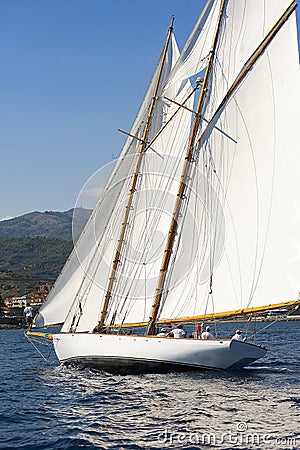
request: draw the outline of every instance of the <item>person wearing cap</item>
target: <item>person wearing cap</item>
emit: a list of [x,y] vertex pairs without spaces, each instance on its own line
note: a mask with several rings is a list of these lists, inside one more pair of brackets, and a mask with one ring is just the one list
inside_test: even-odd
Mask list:
[[210,328],[208,325],[206,328],[206,331],[202,333],[201,338],[204,339],[208,340],[210,339],[214,339],[214,337],[212,333],[210,332]]
[[236,332],[234,336],[233,335],[232,340],[243,341],[243,338],[240,330],[236,330]]
[[176,328],[172,329],[167,335],[168,336],[176,338],[174,339],[179,339],[184,338],[186,337],[186,333],[183,329],[183,325],[182,324],[178,324]]
[[166,328],[161,328],[160,332],[156,335],[158,336],[166,336],[168,333]]

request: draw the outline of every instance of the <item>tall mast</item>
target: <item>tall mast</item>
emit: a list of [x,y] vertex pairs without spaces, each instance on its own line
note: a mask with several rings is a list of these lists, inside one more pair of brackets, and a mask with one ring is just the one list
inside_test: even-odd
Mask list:
[[115,253],[112,265],[107,288],[98,325],[96,326],[97,331],[101,331],[103,328],[109,305],[112,295],[112,290],[118,265],[120,261],[126,228],[128,224],[128,220],[137,184],[138,178],[143,156],[148,146],[148,139],[151,126],[154,109],[157,100],[157,96],[162,76],[168,48],[173,28],[174,21],[174,17],[172,17],[171,25],[169,26],[163,51],[158,75],[152,99],[150,105],[146,122],[139,150],[139,152],[132,180],[124,215]]
[[179,186],[168,237],[165,249],[156,291],[147,328],[147,334],[152,336],[155,332],[155,324],[160,306],[168,269],[170,262],[178,226],[178,221],[180,214],[182,203],[187,185],[187,181],[189,176],[194,150],[194,146],[202,115],[202,111],[205,99],[206,92],[211,71],[216,48],[218,41],[221,27],[221,23],[226,6],[227,0],[222,0],[218,20],[217,27],[204,78],[191,131],[180,182]]

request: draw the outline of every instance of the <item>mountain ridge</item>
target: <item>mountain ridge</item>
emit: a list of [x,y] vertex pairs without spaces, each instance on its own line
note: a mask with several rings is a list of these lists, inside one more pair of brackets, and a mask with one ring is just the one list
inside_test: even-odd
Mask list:
[[62,241],[73,241],[72,230],[72,224],[74,212],[75,210],[76,223],[75,221],[77,233],[75,237],[76,239],[84,227],[92,211],[84,208],[75,208],[63,212],[59,211],[48,211],[42,212],[36,211],[24,214],[11,219],[7,219],[0,222],[0,238],[5,239],[28,238],[44,237],[51,239],[58,239]]
[[[26,292],[36,291],[42,282],[53,282],[59,274],[73,247],[73,240],[72,231],[74,208],[64,212],[56,211],[47,211],[43,212],[35,211],[13,218],[0,221],[0,294],[2,298],[19,294],[22,284]],[[76,239],[84,227],[92,211],[82,208],[75,208],[75,221]]]

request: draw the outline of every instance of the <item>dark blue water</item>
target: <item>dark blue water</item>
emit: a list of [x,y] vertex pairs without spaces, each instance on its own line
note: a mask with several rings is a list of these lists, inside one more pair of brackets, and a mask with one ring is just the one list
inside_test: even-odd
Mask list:
[[[77,449],[145,449],[169,448],[200,449],[204,448],[241,449],[300,449],[300,322],[281,322],[273,325],[258,335],[260,343],[267,345],[269,349],[267,357],[245,370],[233,373],[219,372],[200,372],[160,375],[118,376],[60,366],[53,354],[48,364],[39,356],[20,330],[0,331],[1,351],[1,375],[0,449],[36,450]],[[236,326],[232,324],[218,326],[220,335],[232,334]]]

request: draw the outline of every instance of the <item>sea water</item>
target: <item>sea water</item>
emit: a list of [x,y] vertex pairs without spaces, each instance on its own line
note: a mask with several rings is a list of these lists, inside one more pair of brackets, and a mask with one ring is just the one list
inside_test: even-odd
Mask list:
[[[300,322],[277,322],[257,335],[257,341],[269,348],[267,356],[242,371],[232,372],[203,371],[187,373],[154,374],[133,376],[120,376],[86,369],[82,370],[61,366],[52,352],[47,363],[34,349],[22,330],[0,331],[1,352],[0,415],[0,449],[36,450],[77,449],[145,449],[172,448],[195,449],[211,448],[234,449],[300,449],[299,423],[300,411]],[[236,328],[235,324],[218,325],[218,334],[223,337],[234,334]],[[241,323],[238,327],[244,331],[246,325]],[[46,347],[43,355],[50,356]],[[263,328],[266,324],[260,323],[258,328]]]

